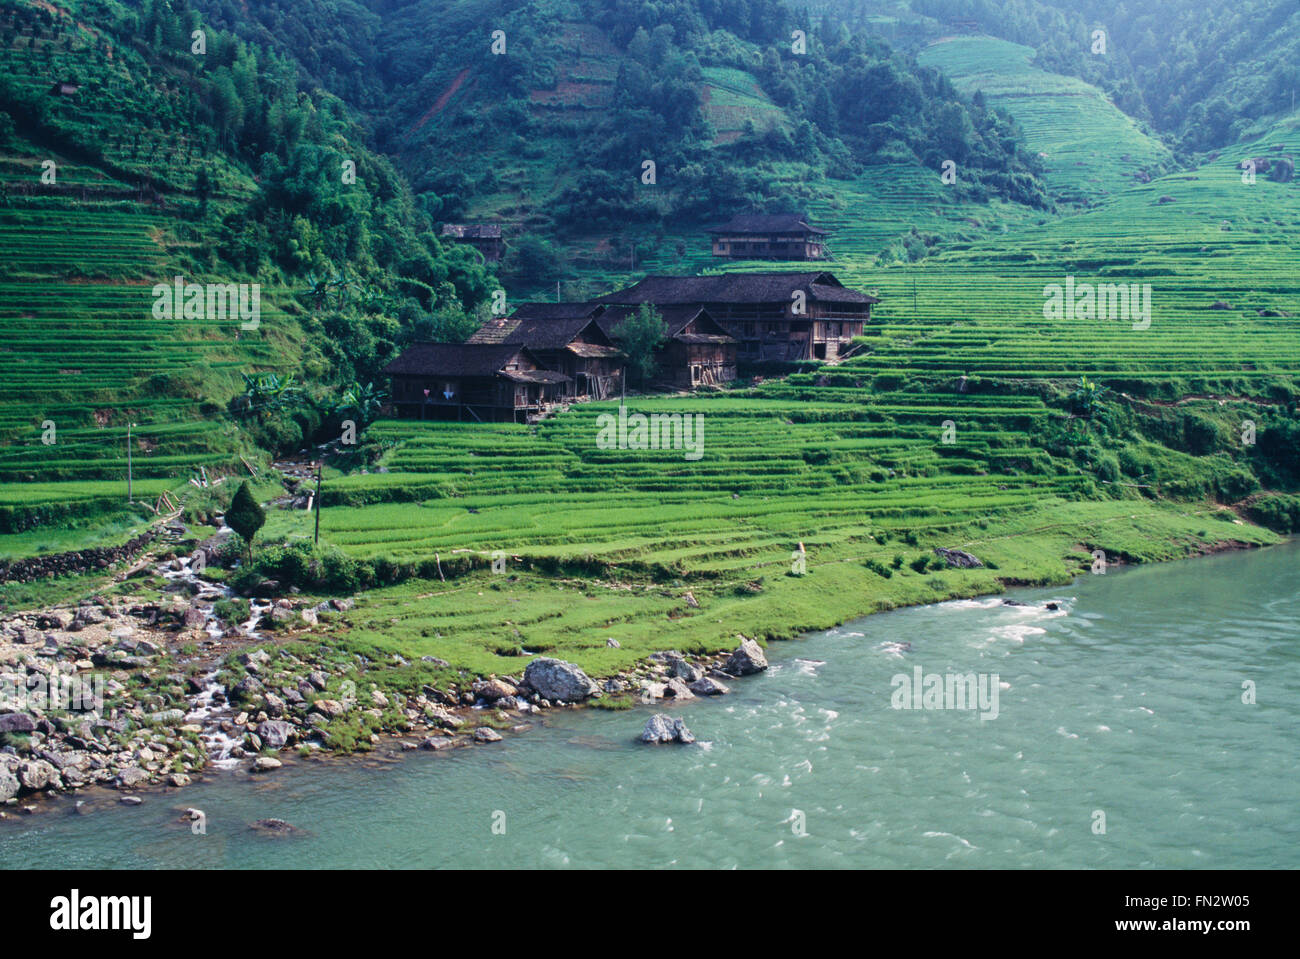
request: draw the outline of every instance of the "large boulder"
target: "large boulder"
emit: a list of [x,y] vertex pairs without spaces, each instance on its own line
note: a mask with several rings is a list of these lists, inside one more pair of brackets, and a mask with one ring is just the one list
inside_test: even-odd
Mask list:
[[137,767],[128,767],[121,770],[117,777],[116,782],[117,788],[122,789],[130,789],[148,782],[149,774],[144,770]]
[[25,788],[32,791],[39,791],[58,784],[58,772],[50,763],[41,760],[25,762],[19,766],[18,773],[20,783]]
[[706,696],[727,694],[731,691],[725,684],[709,676],[705,676],[689,684],[689,689],[697,695]]
[[693,693],[682,679],[673,678],[668,680],[665,686],[665,696],[671,697],[679,701],[689,700],[695,698]]
[[4,802],[17,796],[20,786],[17,776],[7,767],[0,765],[0,802]]
[[294,732],[293,726],[287,722],[279,720],[269,720],[261,722],[257,727],[256,731],[261,740],[264,747],[276,750],[283,749],[292,739]]
[[27,713],[16,712],[0,714],[0,733],[29,733],[36,729],[35,720]]
[[733,675],[740,676],[753,674],[768,669],[768,664],[762,649],[754,640],[742,637],[741,645],[731,653],[725,665],[725,671]]
[[667,743],[676,742],[686,744],[695,743],[695,737],[679,718],[670,717],[664,714],[656,714],[647,721],[639,740],[648,743]]
[[680,679],[687,683],[693,682],[703,675],[702,670],[688,662],[685,658],[677,654],[668,654],[668,675],[673,678]]
[[559,700],[572,702],[585,699],[598,692],[598,686],[575,664],[544,657],[531,661],[525,670],[524,683],[545,699],[553,701]]

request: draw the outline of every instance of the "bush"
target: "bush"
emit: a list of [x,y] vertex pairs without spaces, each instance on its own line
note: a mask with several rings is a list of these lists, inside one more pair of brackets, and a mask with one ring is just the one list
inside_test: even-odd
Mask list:
[[1261,497],[1247,509],[1247,515],[1251,520],[1277,532],[1285,534],[1300,532],[1300,496],[1285,494]]
[[894,571],[884,564],[876,560],[867,560],[864,564],[867,569],[886,579],[891,578]]

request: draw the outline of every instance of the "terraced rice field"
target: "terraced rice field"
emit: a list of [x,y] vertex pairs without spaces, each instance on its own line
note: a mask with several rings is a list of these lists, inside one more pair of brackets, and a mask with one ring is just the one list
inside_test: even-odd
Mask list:
[[733,142],[740,137],[748,122],[760,134],[778,125],[785,125],[784,114],[761,89],[752,75],[739,69],[709,67],[703,69],[704,84],[703,101],[704,114],[715,130],[715,143],[722,144]]
[[[510,672],[517,649],[559,649],[591,669],[615,669],[657,648],[722,648],[739,632],[786,635],[896,605],[997,590],[1000,582],[1059,582],[1091,561],[1090,549],[1141,559],[1168,558],[1216,541],[1271,542],[1275,537],[1209,505],[1173,506],[1138,499],[1100,500],[1092,480],[1034,447],[1032,438],[1055,414],[1034,398],[877,393],[810,373],[742,396],[629,400],[633,412],[703,414],[703,458],[692,462],[679,450],[599,449],[597,416],[616,404],[586,404],[531,428],[385,420],[371,429],[374,436],[395,445],[383,463],[390,472],[327,479],[321,538],[359,558],[426,564],[473,556],[485,567],[496,550],[507,557],[506,575],[475,573],[445,583],[423,579],[363,595],[354,638],[403,652],[435,655],[476,671]],[[312,536],[310,513],[273,513],[266,535],[293,540]],[[938,545],[972,550],[989,565],[984,570],[941,569],[930,549]],[[943,420],[958,422],[957,443],[942,443]],[[806,574],[795,573],[801,543]],[[606,636],[618,637],[620,649],[605,647]]]
[[1087,203],[1131,184],[1141,172],[1163,168],[1172,158],[1168,150],[1107,99],[1099,89],[1079,79],[1042,71],[1030,65],[1035,51],[1030,47],[988,37],[953,37],[936,42],[918,54],[919,63],[942,70],[963,93],[982,92],[991,106],[1001,107],[1012,113],[1023,127],[1029,147],[1043,156],[1050,188],[1072,201]]

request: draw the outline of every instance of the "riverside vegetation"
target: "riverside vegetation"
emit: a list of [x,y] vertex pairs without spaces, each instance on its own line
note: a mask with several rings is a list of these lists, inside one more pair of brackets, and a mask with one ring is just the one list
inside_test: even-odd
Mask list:
[[[1265,172],[1245,183],[1240,160],[1260,157],[1281,170],[1300,144],[1300,114],[1282,110],[1244,118],[1207,153],[1130,118],[1084,78],[1031,63],[1032,49],[991,36],[944,40],[907,55],[862,37],[900,84],[924,80],[986,132],[979,176],[946,186],[924,145],[941,118],[926,106],[894,141],[869,117],[817,116],[818,89],[778,92],[760,49],[771,40],[711,22],[688,43],[701,66],[667,74],[715,118],[697,129],[689,110],[675,127],[681,151],[744,166],[745,179],[771,208],[795,198],[834,228],[835,275],[883,298],[855,356],[841,364],[765,371],[731,387],[687,397],[628,397],[633,411],[703,414],[704,455],[597,448],[597,418],[617,404],[583,403],[533,426],[427,423],[378,418],[372,376],[406,341],[468,336],[498,280],[470,253],[434,238],[431,217],[503,213],[548,156],[501,160],[495,139],[482,148],[496,182],[411,187],[407,170],[429,154],[374,134],[393,162],[364,146],[363,99],[340,72],[323,93],[300,49],[223,6],[78,4],[74,16],[22,1],[0,13],[0,149],[4,258],[0,268],[0,556],[9,562],[72,552],[53,578],[4,577],[0,660],[9,676],[33,678],[56,662],[112,675],[102,726],[41,714],[4,732],[16,795],[87,782],[181,782],[207,763],[211,736],[266,770],[295,750],[367,750],[387,731],[411,744],[474,741],[473,720],[493,730],[525,723],[542,695],[524,683],[529,662],[561,659],[592,677],[595,703],[614,708],[691,691],[684,676],[719,677],[738,636],[779,640],[881,609],[1067,580],[1104,562],[1149,562],[1276,541],[1300,525],[1295,231],[1300,227],[1300,185]],[[679,194],[667,206],[610,213],[629,228],[532,218],[532,255],[503,265],[511,297],[553,285],[555,264],[577,292],[631,279],[642,271],[714,269]],[[150,288],[175,276],[263,284],[261,329],[151,314]],[[1095,319],[1045,320],[1044,289],[1066,280],[1152,284],[1151,327]],[[598,50],[609,86],[630,60],[670,57],[662,33],[622,36],[592,23],[572,71]],[[761,107],[776,129],[808,122],[818,145],[812,167],[783,158],[780,138],[720,107]],[[249,555],[220,528],[240,476],[267,511]],[[326,443],[319,546],[300,451]],[[118,547],[164,521],[172,528],[131,558],[100,567],[81,550]],[[576,4],[521,7],[564,48]],[[80,80],[89,111],[44,94],[52,75]],[[590,252],[639,242],[635,275]],[[624,203],[624,187],[607,197],[579,171],[556,187]],[[532,120],[556,135],[557,105],[526,95]],[[209,27],[207,60],[185,55],[191,22]],[[127,426],[131,424],[134,495],[152,506],[124,504]],[[213,714],[186,721],[212,683],[221,692]],[[337,443],[344,417],[365,427],[356,448]],[[56,159],[58,184],[36,189],[43,158]],[[590,93],[576,73],[546,89]],[[532,75],[507,79],[526,93],[551,81]],[[972,554],[981,566],[954,565],[939,549]],[[351,157],[360,172],[350,185],[334,173]],[[480,76],[475,98],[507,80]]]

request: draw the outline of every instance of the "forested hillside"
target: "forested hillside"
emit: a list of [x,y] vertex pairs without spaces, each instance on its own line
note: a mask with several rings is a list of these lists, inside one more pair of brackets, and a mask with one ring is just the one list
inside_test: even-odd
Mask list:
[[[983,33],[1035,48],[1034,67],[1077,77],[1104,89],[1127,114],[1148,122],[1182,151],[1206,151],[1228,146],[1263,117],[1294,109],[1300,92],[1300,6],[1287,0],[1252,0],[1208,7],[1202,0],[1115,3],[1110,0],[824,0],[811,6],[828,22],[886,37],[909,50],[953,34]],[[1105,35],[1099,46],[1094,30]]]
[[[608,267],[663,253],[705,223],[731,211],[790,211],[881,164],[901,164],[938,171],[945,160],[961,164],[964,174],[949,200],[1001,198],[1034,208],[1050,208],[1036,156],[1023,150],[1021,135],[1007,115],[958,92],[942,75],[869,35],[822,27],[777,0],[647,4],[594,0],[433,4],[269,2],[248,9],[225,0],[196,0],[206,15],[242,34],[272,40],[296,57],[306,75],[342,96],[369,118],[375,148],[392,156],[409,175],[423,209],[437,219],[500,217],[529,235],[506,264],[508,278],[541,284],[566,273],[574,259]],[[645,162],[654,162],[653,182],[647,182]]]
[[[275,51],[212,27],[185,4],[146,3],[139,7],[101,0],[76,5],[75,16],[46,4],[24,2],[0,8],[0,157],[5,255],[0,263],[0,433],[13,447],[0,456],[0,476],[49,475],[92,478],[120,469],[127,420],[152,447],[171,433],[170,456],[140,456],[135,468],[145,475],[226,462],[249,441],[284,448],[334,429],[344,396],[357,395],[401,345],[414,336],[466,336],[495,281],[470,250],[440,245],[399,170],[364,145],[365,135],[342,100],[302,82],[296,64]],[[262,286],[261,326],[155,313],[152,287],[175,278]],[[52,450],[39,443],[38,425],[49,419],[62,434]],[[223,425],[231,402],[241,438]]]

